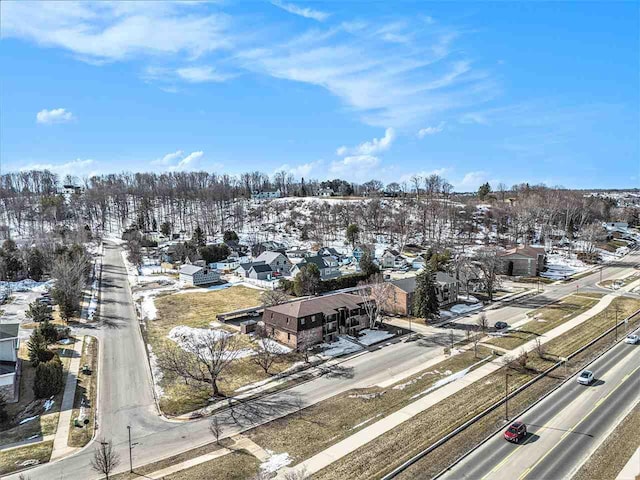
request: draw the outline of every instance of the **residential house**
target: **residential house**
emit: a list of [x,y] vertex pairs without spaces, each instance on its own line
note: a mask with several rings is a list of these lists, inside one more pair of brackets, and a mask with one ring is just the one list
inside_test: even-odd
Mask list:
[[17,390],[17,380],[20,369],[20,360],[18,357],[19,339],[18,335],[19,327],[19,323],[6,323],[0,325],[0,393],[10,402],[14,401],[14,396]]
[[253,191],[251,197],[255,200],[265,200],[278,198],[282,197],[280,189],[264,189],[266,190]]
[[261,261],[259,262],[248,262],[240,263],[238,267],[235,270],[235,274],[241,277],[243,277],[247,278],[249,275],[249,270],[250,272],[252,266],[260,264],[265,264],[265,262]]
[[316,255],[306,257],[300,262],[292,267],[291,271],[291,275],[295,277],[300,271],[310,264],[315,264],[318,268],[321,280],[327,280],[339,277],[341,273],[339,269],[339,263],[337,258],[333,256],[326,256]]
[[375,250],[373,246],[368,244],[360,244],[356,245],[352,252],[352,255],[359,264],[359,262],[363,255],[367,252],[373,257],[375,256]]
[[414,269],[419,270],[425,268],[426,263],[425,258],[419,255],[411,260],[411,267]]
[[334,196],[335,192],[330,188],[320,188],[318,192],[318,196],[325,197],[329,197]]
[[220,281],[220,272],[215,269],[207,267],[189,264],[185,264],[180,267],[179,272],[179,277],[180,281],[193,286],[209,285]]
[[282,243],[274,241],[266,241],[260,242],[255,244],[251,246],[251,253],[255,258],[261,254],[266,251],[277,251],[282,253],[286,253],[286,246]]
[[605,222],[604,224],[603,222],[603,227],[609,232],[613,233],[617,232],[618,233],[628,233],[628,223],[626,222]]
[[[416,276],[396,280],[389,282],[392,286],[390,293],[391,297],[387,302],[392,313],[406,316],[412,315],[414,298],[417,282]],[[436,293],[440,307],[444,307],[453,303],[457,302],[458,298],[459,287],[456,279],[444,272],[437,271],[435,275]]]
[[248,249],[248,247],[239,243],[238,241],[234,240],[228,240],[223,243],[228,246],[232,256],[236,257],[240,257],[244,256]]
[[345,255],[341,253],[336,249],[332,247],[322,247],[318,250],[317,255],[326,256],[331,256],[336,257],[337,261],[341,263],[345,260]]
[[364,300],[358,295],[343,293],[338,293],[269,307],[265,308],[262,319],[266,327],[270,328],[277,341],[296,349],[303,349],[322,342],[330,342],[336,339],[338,334],[357,335],[359,331],[370,326],[364,305]]
[[526,276],[533,277],[537,276],[543,271],[546,257],[544,248],[540,247],[524,246],[512,248],[500,253],[503,267],[502,273],[511,276]]
[[271,269],[276,275],[289,275],[290,271],[292,267],[292,263],[286,255],[278,251],[267,251],[260,254],[255,260],[257,262],[263,262],[271,267]]
[[233,258],[227,258],[227,259],[217,262],[211,264],[208,266],[217,270],[228,272],[237,269],[240,265],[239,259]]
[[273,279],[273,271],[270,265],[265,263],[253,263],[249,269],[247,276],[249,278],[257,280],[264,280],[268,281]]
[[404,268],[407,264],[406,260],[397,250],[391,249],[387,249],[384,253],[381,258],[381,264],[382,268]]

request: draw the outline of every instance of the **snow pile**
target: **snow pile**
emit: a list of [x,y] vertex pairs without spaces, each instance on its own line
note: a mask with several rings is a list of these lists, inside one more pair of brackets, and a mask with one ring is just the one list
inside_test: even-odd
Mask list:
[[21,425],[32,421],[40,417],[40,415],[35,415],[37,416],[34,416],[26,418],[19,422],[19,425]]
[[286,452],[281,454],[275,454],[267,449],[267,451],[270,455],[269,459],[265,462],[261,463],[260,468],[263,472],[268,473],[275,473],[280,469],[287,466],[292,463],[293,459]]
[[276,354],[286,354],[291,352],[293,350],[289,347],[281,344],[271,339],[266,338],[258,339],[258,343],[263,346],[267,350]]
[[[458,372],[450,374],[446,377],[439,380],[430,387],[423,391],[411,397],[413,399],[423,396],[437,389],[462,378],[468,374],[471,368],[471,366]],[[444,373],[451,372],[448,371]]]
[[540,276],[546,278],[554,280],[562,280],[577,273],[583,272],[590,267],[577,258],[575,254],[570,254],[566,252],[558,252],[556,253],[547,253],[547,270],[541,273]]
[[475,303],[468,305],[464,304],[460,304],[452,306],[448,311],[455,315],[459,315],[471,312],[482,308],[482,303]]
[[423,378],[425,377],[423,376],[429,375],[440,374],[439,370],[435,369],[437,370],[429,371],[425,372],[416,378],[404,383],[395,386],[391,388],[398,390],[403,390],[407,387],[410,386]]
[[152,373],[152,377],[154,382],[154,390],[156,394],[156,397],[160,398],[164,395],[164,391],[160,383],[163,378],[163,373],[161,369],[158,365],[158,358],[152,350],[151,344],[147,344],[150,365]]
[[360,332],[361,336],[358,337],[358,341],[363,344],[368,346],[373,344],[378,343],[390,338],[394,337],[394,334],[389,332],[385,330],[377,330],[365,329]]
[[365,394],[352,394],[348,395],[348,398],[356,399],[360,399],[371,400],[383,396],[386,391],[381,391],[383,392],[376,392]]
[[187,343],[193,341],[197,343],[206,342],[212,335],[215,340],[231,335],[230,333],[222,329],[216,329],[194,328],[182,325],[172,328],[167,337],[178,344],[181,348],[186,349]]
[[43,405],[44,411],[47,412],[52,408],[55,402],[54,403],[53,396],[52,397],[45,401]]
[[33,292],[42,293],[47,291],[54,285],[52,280],[45,282],[38,282],[34,280],[30,279],[25,279],[20,281],[14,282],[0,282],[0,287],[14,292]]
[[327,357],[334,357],[356,352],[363,349],[363,347],[347,339],[342,336],[338,336],[338,340],[329,344],[325,343],[320,344],[319,347],[320,349],[324,349],[320,355]]
[[373,420],[383,415],[381,414],[377,414],[376,416],[368,419],[352,427],[350,430],[354,430],[359,428],[360,427],[365,425]]
[[141,310],[141,315],[143,320],[155,320],[157,317],[157,309],[155,305],[154,297],[154,293],[146,293],[142,295]]

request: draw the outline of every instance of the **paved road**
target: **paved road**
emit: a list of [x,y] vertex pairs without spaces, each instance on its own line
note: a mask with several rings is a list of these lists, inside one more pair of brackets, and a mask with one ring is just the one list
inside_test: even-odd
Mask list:
[[637,402],[640,389],[640,347],[623,343],[618,345],[589,367],[595,374],[596,380],[592,386],[581,386],[573,378],[535,407],[518,418],[528,426],[529,433],[525,441],[518,445],[504,441],[501,431],[442,477],[448,480],[472,479],[477,480],[528,479],[532,480],[569,479],[606,437],[612,428]]
[[[137,443],[134,449],[134,465],[143,465],[212,441],[207,420],[180,423],[167,421],[158,416],[153,401],[150,373],[139,329],[133,308],[126,272],[120,253],[120,247],[107,243],[104,251],[100,324],[93,329],[82,329],[78,333],[94,333],[101,341],[98,436],[112,441],[122,459],[119,471],[128,469],[127,424],[132,427],[133,442]],[[318,402],[352,388],[374,385],[392,379],[397,375],[415,368],[442,353],[442,346],[448,343],[448,331],[443,329],[428,338],[406,343],[402,342],[361,354],[344,362],[326,375],[283,392],[271,395],[219,414],[221,422],[226,425],[224,436],[229,436]],[[29,470],[31,480],[58,478],[86,480],[99,477],[90,467],[93,444],[82,451],[70,457]],[[542,302],[546,303],[575,291],[575,285],[549,286],[545,296],[530,304],[491,311],[490,316],[495,322],[500,317],[522,314]],[[640,260],[638,253],[619,264],[605,268],[603,279],[621,277]],[[579,281],[585,285],[592,285],[600,279],[598,273]]]

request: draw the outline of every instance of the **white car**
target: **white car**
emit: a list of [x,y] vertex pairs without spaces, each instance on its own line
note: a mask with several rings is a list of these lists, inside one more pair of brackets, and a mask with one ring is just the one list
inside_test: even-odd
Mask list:
[[584,370],[577,378],[577,382],[580,384],[585,385],[589,385],[593,382],[594,378],[594,373],[588,370]]
[[640,342],[640,338],[639,336],[635,334],[631,334],[626,337],[625,342],[626,343],[634,345]]

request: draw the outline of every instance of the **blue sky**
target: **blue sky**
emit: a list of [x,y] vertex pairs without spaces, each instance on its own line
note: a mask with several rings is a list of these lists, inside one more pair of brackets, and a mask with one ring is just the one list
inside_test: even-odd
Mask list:
[[297,177],[359,181],[377,178],[387,182],[408,180],[413,174],[440,173],[459,190],[472,190],[485,181],[510,184],[526,182],[577,188],[626,188],[640,185],[640,34],[637,2],[494,2],[281,2],[97,2],[1,2],[0,157],[3,172],[25,168],[48,168],[60,174],[86,175],[123,171],[205,170],[233,174],[256,169],[270,174],[285,168]]

